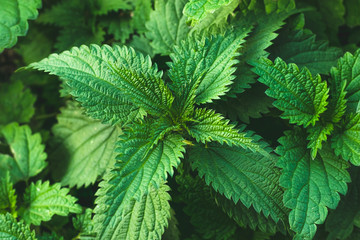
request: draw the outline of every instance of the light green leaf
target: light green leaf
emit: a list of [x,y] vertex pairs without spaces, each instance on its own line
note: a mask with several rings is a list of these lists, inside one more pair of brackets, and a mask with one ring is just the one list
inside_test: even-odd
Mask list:
[[155,10],[150,13],[150,20],[146,24],[146,28],[149,30],[145,33],[148,39],[152,40],[151,45],[153,48],[155,54],[159,53],[162,55],[167,55],[172,52],[174,45],[179,45],[181,41],[185,39],[187,35],[189,30],[186,24],[186,16],[184,16],[182,12],[185,4],[188,0],[155,0]]
[[307,130],[308,134],[307,140],[309,140],[309,142],[307,146],[307,148],[311,149],[311,155],[312,159],[315,159],[318,150],[322,148],[322,143],[326,141],[328,136],[333,132],[334,126],[332,123],[327,123],[321,124],[323,123],[319,123],[314,126],[310,126]]
[[201,146],[192,148],[189,153],[189,157],[193,168],[198,170],[200,177],[204,176],[207,184],[212,186],[215,190],[236,203],[240,200],[248,209],[251,205],[258,213],[262,212],[267,217],[270,215],[276,223],[287,216],[287,211],[282,202],[283,192],[279,185],[279,180],[280,174],[274,166],[274,156],[270,155],[266,157],[260,154],[247,151],[239,147],[235,147],[223,146],[219,144],[208,144],[207,147]]
[[37,18],[38,14],[37,8],[41,8],[41,0],[0,0],[0,6],[2,6],[0,9],[0,53],[6,48],[11,48],[16,44],[18,36],[25,36],[27,32],[28,28],[28,20],[33,20]]
[[250,28],[246,29],[236,29],[233,31],[228,31],[223,35],[218,35],[207,38],[204,37],[198,41],[195,37],[188,38],[185,42],[174,49],[174,53],[170,55],[173,61],[169,64],[170,68],[169,75],[173,82],[171,86],[174,92],[181,93],[177,98],[180,100],[177,107],[181,109],[180,113],[183,114],[190,110],[194,103],[200,104],[202,103],[211,102],[215,99],[219,99],[223,95],[229,91],[231,82],[236,77],[232,75],[235,71],[234,65],[239,62],[233,58],[239,56],[238,50],[249,32]]
[[339,60],[337,69],[334,69],[333,78],[340,84],[346,81],[346,89],[345,87],[347,102],[347,106],[350,112],[356,112],[357,107],[360,99],[360,50],[357,50],[354,55],[348,52],[341,58]]
[[27,224],[41,225],[41,221],[49,221],[52,217],[54,215],[66,216],[70,213],[79,213],[82,211],[81,206],[75,203],[77,200],[76,198],[68,194],[69,189],[60,187],[62,186],[58,183],[51,185],[50,186],[49,181],[43,182],[40,180],[35,183],[36,184],[32,183],[25,191],[24,198],[25,204],[19,211],[20,216],[24,219]]
[[162,236],[162,240],[180,240],[180,231],[178,227],[179,224],[177,218],[176,220],[175,212],[171,207],[170,209],[170,218],[168,222],[168,226]]
[[93,120],[83,114],[83,109],[73,102],[69,102],[66,108],[61,109],[61,114],[57,116],[58,122],[52,129],[54,136],[54,146],[56,146],[49,157],[54,175],[57,179],[61,178],[61,184],[65,185],[81,187],[82,186],[87,186],[94,183],[99,176],[102,176],[106,169],[114,164],[116,154],[114,150],[118,136],[122,134],[121,129],[117,126],[113,126],[106,124],[101,124],[98,120]]
[[168,220],[170,217],[170,208],[169,201],[171,198],[167,192],[171,189],[167,185],[161,184],[159,189],[157,189],[151,185],[150,186],[148,194],[145,194],[140,197],[139,201],[135,199],[131,199],[126,205],[120,218],[120,222],[115,227],[113,235],[106,235],[106,238],[100,235],[95,239],[107,239],[111,240],[120,239],[126,240],[139,239],[149,240],[154,239],[160,239],[165,230],[168,225]]
[[79,238],[82,239],[86,239],[86,237],[92,238],[91,237],[95,238],[96,234],[94,231],[94,227],[92,219],[92,213],[93,213],[92,209],[87,208],[84,213],[80,214],[79,214],[75,217],[72,218],[74,228],[79,232]]
[[22,221],[17,223],[16,219],[11,216],[11,214],[7,213],[6,215],[2,214],[0,214],[0,239],[8,240],[36,240],[34,231],[31,231],[29,225],[25,225]]
[[7,162],[3,164],[2,169],[4,175],[6,169],[10,171],[11,178],[14,183],[23,180],[27,180],[31,177],[36,175],[42,171],[47,165],[45,160],[47,156],[44,150],[45,146],[41,142],[41,137],[39,133],[33,134],[32,135],[31,130],[28,125],[20,126],[19,127],[18,123],[12,123],[2,128],[2,133],[6,141],[9,146],[14,158],[9,158]]
[[326,109],[328,94],[328,90],[326,82],[321,80],[320,75],[312,76],[308,69],[304,68],[300,70],[295,64],[291,64],[287,65],[284,61],[277,57],[273,64],[270,60],[263,58],[261,61],[252,63],[256,67],[252,70],[260,76],[258,80],[268,86],[270,88],[266,92],[267,95],[276,99],[272,105],[285,112],[280,116],[284,119],[289,119],[290,123],[294,123],[298,125],[304,125],[305,127],[309,125],[314,125],[321,115]]
[[286,189],[284,195],[283,201],[286,207],[291,209],[289,217],[289,221],[291,229],[296,232],[295,239],[312,239],[316,232],[316,224],[321,224],[324,222],[328,212],[328,208],[335,209],[339,203],[340,197],[339,193],[344,194],[348,191],[346,183],[351,181],[350,176],[346,170],[349,166],[347,162],[336,156],[328,145],[325,145],[322,150],[319,150],[317,157],[313,160],[311,159],[310,152],[307,148],[306,137],[300,129],[291,131],[286,131],[284,136],[279,139],[280,145],[275,151],[281,156],[277,164],[278,167],[282,168],[282,174],[280,178],[280,185]]
[[[10,212],[15,218],[17,214],[16,209],[16,199],[17,197],[13,188],[13,185],[11,181],[9,172],[7,172],[4,177],[0,177],[0,212],[1,214],[5,214],[6,212]],[[2,162],[1,156],[0,154],[0,158]]]
[[360,151],[359,153],[360,145],[360,114],[351,114],[345,118],[341,128],[333,135],[332,140],[332,146],[337,156],[341,155],[345,160],[349,161],[356,166],[360,166]]
[[39,62],[31,64],[29,67],[45,71],[58,76],[66,81],[71,89],[71,94],[77,98],[82,103],[90,116],[96,119],[100,119],[105,122],[125,124],[134,120],[141,118],[144,114],[143,108],[153,114],[163,115],[167,110],[171,104],[173,98],[171,93],[160,78],[162,73],[157,71],[157,67],[152,65],[150,58],[137,53],[131,48],[115,46],[112,48],[106,44],[101,47],[92,44],[90,47],[85,46],[73,48],[60,54],[53,54]]
[[280,0],[276,1],[270,0],[264,0],[265,9],[267,14],[271,13],[276,11],[277,12],[293,10],[295,7],[295,0]]
[[222,144],[225,143],[231,146],[240,146],[244,148],[247,148],[253,151],[257,151],[262,148],[254,141],[254,139],[245,132],[239,132],[239,130],[235,129],[235,125],[229,124],[229,121],[222,116],[211,109],[201,108],[196,108],[192,117],[193,121],[188,124],[189,134],[196,139],[196,141],[204,143],[209,142],[216,141]]
[[1,111],[0,118],[0,125],[5,125],[12,122],[17,122],[22,123],[29,122],[35,111],[33,106],[37,98],[31,93],[29,89],[24,90],[23,84],[19,81],[16,81],[9,84],[4,83],[0,84],[0,107]]
[[188,17],[188,21],[191,22],[191,25],[195,25],[198,22],[205,18],[208,14],[212,14],[217,10],[222,7],[227,5],[230,4],[231,0],[217,0],[213,1],[201,0],[189,0],[191,1],[187,2],[183,11],[186,16]]
[[333,47],[329,47],[327,41],[316,41],[316,35],[308,30],[301,30],[297,31],[285,31],[281,32],[279,36],[275,41],[274,46],[271,51],[272,55],[280,58],[289,63],[294,63],[300,68],[306,67],[312,74],[329,74],[330,68],[336,65],[336,61],[342,54],[341,49]]
[[104,176],[104,180],[100,185],[97,195],[94,221],[96,230],[99,239],[118,239],[119,234],[124,234],[120,231],[122,218],[133,200],[141,201],[142,197],[149,193],[151,185],[158,189],[162,182],[166,179],[168,174],[173,175],[173,167],[177,167],[185,150],[183,146],[183,139],[179,134],[171,133],[172,129],[162,125],[156,126],[153,121],[140,124],[132,125],[132,130],[129,130],[119,143],[117,150],[120,154],[117,158],[117,162],[114,169]]

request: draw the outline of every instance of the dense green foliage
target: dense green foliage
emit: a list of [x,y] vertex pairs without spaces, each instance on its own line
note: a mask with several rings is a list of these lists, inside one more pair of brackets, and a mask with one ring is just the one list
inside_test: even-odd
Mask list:
[[202,239],[226,240],[337,239],[359,239],[360,231],[360,105],[360,37],[360,0],[310,1],[306,0],[94,0],[0,0],[0,239],[87,239],[195,240]]

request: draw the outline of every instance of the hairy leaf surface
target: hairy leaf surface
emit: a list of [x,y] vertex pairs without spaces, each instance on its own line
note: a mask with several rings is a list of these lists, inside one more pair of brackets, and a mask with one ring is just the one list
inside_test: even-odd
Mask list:
[[296,232],[295,239],[312,239],[316,232],[316,224],[322,224],[327,216],[328,208],[335,209],[340,199],[339,193],[344,194],[348,191],[346,183],[350,181],[350,176],[346,170],[348,166],[347,162],[336,156],[328,145],[324,146],[318,153],[317,157],[312,161],[310,153],[306,146],[306,136],[298,129],[291,131],[286,131],[284,136],[279,139],[280,145],[276,151],[281,156],[277,164],[282,170],[282,174],[280,178],[280,185],[286,189],[284,195],[283,201],[286,207],[292,209],[289,216],[289,221],[291,229]]
[[86,186],[95,182],[97,178],[105,172],[106,168],[112,166],[115,160],[116,154],[114,150],[118,136],[122,134],[121,129],[117,126],[113,126],[106,124],[101,124],[98,120],[93,120],[83,114],[83,109],[78,106],[73,102],[69,102],[66,108],[61,109],[61,114],[57,116],[58,122],[52,129],[55,137],[54,140],[54,150],[48,158],[52,162],[51,166],[53,171],[53,175],[57,178],[61,178],[62,185],[77,186],[77,187]]
[[144,113],[141,107],[153,114],[163,114],[171,104],[172,100],[171,93],[160,78],[162,73],[157,71],[157,67],[152,65],[150,58],[137,53],[131,48],[115,46],[112,48],[106,44],[101,47],[92,44],[90,47],[85,46],[73,48],[60,54],[53,54],[39,62],[31,64],[30,67],[45,71],[58,76],[66,81],[71,89],[71,94],[77,98],[87,110],[87,113],[94,118],[103,120],[105,122],[125,124],[141,117]]
[[185,39],[187,35],[189,30],[186,24],[186,16],[183,15],[183,9],[187,0],[155,0],[155,10],[150,13],[150,20],[146,23],[146,27],[148,30],[146,33],[147,38],[151,40],[151,45],[154,49],[154,53],[159,53],[162,55],[166,55],[170,54],[173,50],[173,46],[181,43],[181,41]]
[[170,68],[169,75],[173,82],[172,87],[174,91],[182,93],[178,98],[184,99],[180,104],[185,110],[188,103],[191,107],[193,101],[198,104],[209,102],[220,97],[230,90],[229,86],[235,77],[232,75],[235,71],[234,65],[239,62],[234,59],[240,54],[237,52],[251,28],[225,32],[225,35],[218,35],[207,38],[204,37],[199,40],[195,38],[189,38],[182,44],[174,49],[174,53],[171,56],[173,62],[169,64]]
[[35,232],[30,230],[30,229],[29,225],[26,225],[22,222],[17,222],[16,219],[11,216],[12,215],[8,213],[6,214],[0,214],[0,239],[29,240],[35,240]]
[[332,141],[332,145],[337,155],[341,155],[345,160],[349,161],[356,166],[360,166],[360,151],[359,153],[360,145],[360,114],[351,114],[347,116],[342,124],[342,128],[333,135]]
[[41,221],[49,221],[54,214],[62,216],[66,216],[70,213],[81,213],[81,206],[75,203],[77,199],[69,194],[69,189],[60,187],[62,186],[58,183],[51,185],[50,186],[49,181],[43,182],[40,180],[35,183],[33,183],[27,188],[24,195],[25,207],[19,210],[22,218],[25,222],[29,224],[40,225]]
[[259,81],[270,87],[266,92],[267,95],[276,99],[272,105],[285,112],[280,116],[285,119],[289,119],[290,123],[307,126],[311,124],[313,126],[320,116],[326,109],[328,94],[328,90],[326,82],[322,81],[320,75],[312,76],[308,69],[304,68],[300,70],[295,64],[291,64],[287,65],[284,61],[277,57],[273,64],[270,60],[262,58],[262,60],[252,64],[257,67],[253,71],[260,76]]
[[206,183],[214,188],[218,192],[237,203],[239,200],[248,208],[252,205],[257,212],[261,212],[267,217],[270,215],[276,222],[280,219],[282,219],[287,215],[287,211],[282,203],[283,192],[278,183],[280,173],[274,168],[273,156],[266,157],[257,153],[253,153],[242,148],[238,147],[230,147],[217,144],[208,144],[207,147],[194,147],[190,152],[189,156],[193,168],[198,170],[200,176],[205,178]]
[[146,124],[138,124],[133,126],[133,129],[124,136],[123,140],[119,141],[117,150],[120,154],[117,158],[117,162],[114,170],[105,175],[104,180],[100,185],[101,187],[97,193],[98,197],[96,201],[97,205],[95,209],[95,226],[99,238],[109,238],[118,236],[118,228],[121,228],[122,216],[132,200],[141,201],[142,196],[148,194],[150,190],[150,185],[159,188],[162,182],[166,179],[168,174],[172,175],[174,171],[173,168],[178,165],[185,149],[184,148],[183,138],[179,135],[171,132],[172,128],[160,126],[155,128],[151,122]]
[[39,133],[33,134],[32,135],[30,127],[26,125],[20,126],[16,123],[12,123],[2,128],[2,133],[6,141],[9,145],[12,153],[13,153],[13,158],[8,158],[8,160],[2,164],[1,168],[2,172],[1,174],[5,174],[8,169],[10,172],[11,178],[14,183],[23,180],[27,180],[31,177],[36,175],[42,171],[47,165],[45,161],[47,155],[44,151],[45,146],[41,142],[41,137]]
[[222,144],[225,143],[231,146],[240,146],[244,148],[247,148],[253,151],[256,151],[260,149],[260,146],[255,142],[253,138],[244,132],[240,132],[236,129],[234,125],[228,123],[230,122],[221,115],[217,113],[213,110],[204,108],[196,108],[193,116],[190,117],[194,120],[188,124],[189,134],[193,137],[199,142],[205,143],[207,142],[216,141]]

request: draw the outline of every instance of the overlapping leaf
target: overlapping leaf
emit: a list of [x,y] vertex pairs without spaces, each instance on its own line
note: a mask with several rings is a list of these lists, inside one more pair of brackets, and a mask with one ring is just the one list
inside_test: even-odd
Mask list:
[[322,144],[326,141],[328,136],[333,132],[334,126],[332,123],[320,123],[316,125],[308,128],[307,130],[309,135],[308,134],[307,140],[309,140],[307,147],[311,149],[311,155],[312,159],[315,159],[318,150],[322,148]]
[[154,49],[154,53],[159,53],[163,55],[167,55],[172,52],[173,46],[181,43],[181,41],[185,39],[187,35],[189,30],[186,24],[186,16],[183,15],[183,9],[187,0],[156,0],[155,3],[155,10],[150,13],[150,20],[146,23],[146,27],[148,30],[146,33],[147,38],[151,40],[151,45]]
[[[5,176],[0,178],[0,213],[2,214],[6,214],[4,213],[9,212],[14,216],[16,216],[16,199],[17,197],[13,188],[13,185],[11,181],[9,173],[7,172]],[[1,155],[0,158],[1,160]]]
[[326,82],[322,81],[320,75],[312,76],[308,69],[304,68],[300,70],[295,64],[291,64],[287,65],[284,61],[278,58],[273,63],[269,60],[263,58],[261,61],[252,63],[255,67],[254,72],[260,76],[259,81],[270,87],[266,92],[267,95],[276,99],[272,105],[285,112],[280,116],[285,119],[289,119],[290,123],[307,126],[310,125],[314,125],[321,115],[326,109],[328,94],[328,90]]
[[[184,151],[183,144],[183,138],[179,135],[171,132],[172,127],[160,126],[154,129],[154,122],[149,122],[146,124],[134,125],[133,128],[119,144],[119,148],[117,150],[120,154],[117,159],[116,166],[114,170],[105,175],[104,180],[100,185],[101,187],[96,195],[100,196],[96,199],[97,206],[95,209],[95,226],[98,234],[98,238],[104,238],[109,239],[119,237],[120,232],[122,217],[129,205],[133,200],[140,201],[144,195],[148,194],[150,190],[150,185],[159,188],[162,182],[166,179],[168,174],[172,175],[175,167],[179,164]],[[148,218],[143,220],[147,222]]]
[[27,32],[28,28],[28,20],[32,20],[37,18],[38,14],[37,9],[41,7],[41,0],[0,0],[0,6],[2,6],[0,9],[0,53],[6,48],[11,48],[16,44],[18,36],[25,36]]
[[342,124],[342,128],[333,135],[332,142],[332,146],[334,149],[336,154],[342,156],[346,160],[357,166],[360,166],[360,151],[359,153],[360,145],[360,114],[352,114],[347,116]]
[[98,120],[93,120],[83,114],[83,110],[73,102],[69,102],[67,107],[61,110],[61,114],[57,116],[58,122],[52,129],[54,136],[54,150],[49,157],[52,166],[53,174],[57,178],[61,178],[62,185],[78,186],[76,187],[87,186],[95,182],[97,178],[105,172],[106,168],[112,166],[115,160],[116,154],[114,150],[118,136],[122,133],[120,128],[116,126],[111,126],[107,124],[101,124]]
[[153,67],[150,58],[137,53],[131,48],[116,46],[112,48],[106,45],[100,47],[96,45],[91,45],[90,47],[84,46],[66,51],[60,54],[53,54],[39,62],[31,64],[30,67],[49,72],[65,80],[71,89],[71,94],[75,96],[83,105],[87,109],[87,113],[94,118],[103,120],[105,122],[125,124],[141,117],[144,113],[142,108],[153,114],[160,115],[164,114],[170,106],[173,100],[171,93],[167,88],[161,78],[161,72],[158,72],[156,66]]
[[323,149],[318,151],[318,155],[315,159],[311,159],[310,152],[307,148],[306,137],[301,130],[298,129],[285,132],[285,136],[279,139],[280,145],[276,151],[281,156],[277,164],[282,170],[282,174],[280,178],[280,185],[286,189],[284,195],[283,201],[286,207],[291,209],[289,217],[289,221],[291,229],[296,232],[295,239],[313,239],[317,228],[316,224],[322,224],[327,216],[328,208],[335,209],[340,201],[340,197],[339,193],[344,194],[348,191],[346,183],[350,181],[350,176],[346,170],[348,166],[347,162],[336,156],[328,145],[324,146]]
[[199,40],[193,37],[188,38],[185,42],[174,49],[174,53],[171,56],[173,62],[169,63],[170,68],[169,75],[173,82],[171,87],[177,94],[177,104],[181,115],[192,109],[194,103],[200,104],[201,103],[211,102],[228,92],[233,79],[236,78],[232,75],[235,71],[234,65],[239,62],[234,58],[239,55],[238,50],[249,32],[250,29],[239,29],[227,32],[223,35],[217,35],[210,38],[203,37]]
[[44,182],[40,180],[35,183],[33,183],[27,188],[24,195],[25,207],[22,207],[19,211],[22,218],[25,222],[29,224],[40,225],[41,221],[49,221],[52,217],[54,215],[66,216],[70,213],[79,213],[82,211],[81,206],[75,203],[77,199],[69,194],[69,189],[60,187],[62,186],[58,183],[50,185],[48,181]]
[[266,157],[258,153],[253,153],[242,148],[238,147],[230,147],[217,144],[208,144],[206,148],[202,146],[191,149],[189,156],[193,168],[198,170],[200,176],[205,178],[206,183],[214,188],[218,192],[237,203],[239,200],[248,208],[252,205],[258,213],[262,212],[267,217],[270,215],[276,222],[286,217],[287,211],[282,202],[283,192],[279,185],[279,180],[280,174],[274,166],[274,160],[272,156]]
[[6,215],[2,214],[0,214],[0,239],[6,239],[27,240],[35,240],[35,232],[30,230],[30,229],[29,225],[26,225],[22,222],[17,222],[16,219],[11,216],[11,214],[7,213]]
[[9,145],[12,153],[13,153],[13,158],[9,157],[6,161],[2,163],[1,168],[1,174],[6,174],[6,170],[10,171],[10,175],[13,182],[15,183],[22,180],[27,180],[31,177],[36,175],[42,171],[47,165],[45,161],[47,155],[44,151],[45,146],[41,142],[41,137],[39,133],[33,134],[32,135],[31,130],[28,125],[20,126],[16,123],[13,123],[6,126],[2,129],[2,133],[6,141]]
[[222,144],[225,143],[231,146],[240,146],[244,148],[247,148],[253,151],[257,151],[262,148],[254,141],[254,139],[245,132],[241,132],[237,129],[235,129],[235,125],[229,124],[229,120],[224,119],[224,117],[212,110],[204,108],[197,108],[194,112],[194,116],[190,116],[194,120],[188,124],[189,134],[193,137],[199,142],[205,143],[207,142],[216,141]]

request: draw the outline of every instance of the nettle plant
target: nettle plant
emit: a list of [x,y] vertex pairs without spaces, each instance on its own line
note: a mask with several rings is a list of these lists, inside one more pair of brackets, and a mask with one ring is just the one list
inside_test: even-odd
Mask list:
[[[49,155],[54,179],[59,179],[62,185],[79,188],[91,185],[101,178],[95,201],[96,206],[73,219],[73,225],[79,234],[75,239],[180,239],[175,213],[182,205],[195,231],[188,239],[357,239],[359,232],[358,180],[360,160],[360,117],[358,110],[360,95],[360,50],[343,54],[340,49],[328,46],[327,41],[317,41],[314,34],[305,28],[305,13],[314,9],[295,9],[295,1],[252,1],[158,0],[142,25],[137,11],[137,22],[132,25],[132,31],[139,30],[141,34],[133,48],[125,45],[82,45],[30,64],[24,69],[37,69],[59,77],[62,81],[61,95],[73,97],[62,110],[53,129],[55,147]],[[40,173],[46,167],[44,147],[38,134],[32,135],[29,127],[11,123],[0,129],[12,155],[0,154],[1,168],[9,172],[2,176],[0,189],[7,198],[0,201],[0,224],[0,236],[16,236],[21,239],[35,239],[35,234],[29,230],[50,219],[54,214],[65,216],[71,213],[81,213],[81,208],[65,187],[40,180],[28,186],[29,179]],[[17,210],[13,184],[26,181],[25,193]],[[100,29],[97,20],[102,13],[95,8],[104,1],[96,1],[89,16],[94,29]],[[52,15],[62,11],[69,1],[65,1],[40,18],[44,22],[53,22]],[[151,8],[151,1],[144,5],[138,0],[134,6],[124,0],[123,11],[138,7]],[[139,52],[139,41],[153,50],[140,49],[148,55]],[[250,119],[260,118],[261,127],[251,122]],[[104,12],[111,11],[111,4],[105,5]],[[68,9],[77,9],[78,0]],[[48,239],[61,239],[54,233]],[[68,23],[60,26],[67,31]],[[66,45],[77,42],[73,38]],[[16,221],[17,216],[26,223]]]

